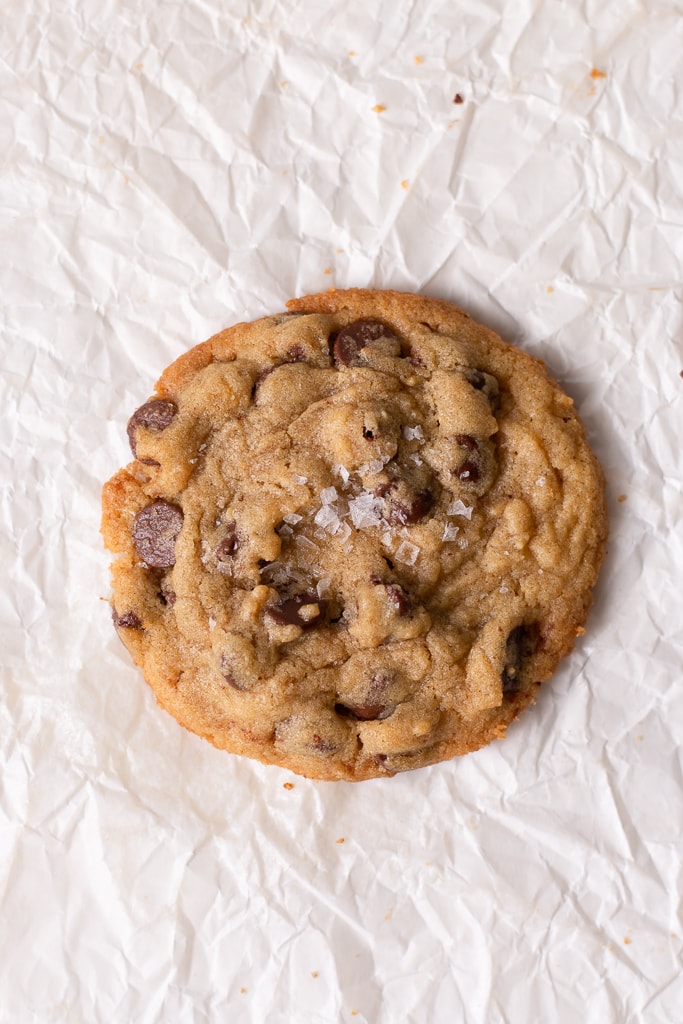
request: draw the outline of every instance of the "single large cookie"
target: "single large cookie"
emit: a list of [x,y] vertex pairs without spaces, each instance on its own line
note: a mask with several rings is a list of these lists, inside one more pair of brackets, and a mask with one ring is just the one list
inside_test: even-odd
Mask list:
[[316,778],[361,780],[427,765],[468,752],[502,736],[582,631],[607,537],[602,475],[572,404],[538,361],[503,341],[450,304],[409,294],[353,290],[329,292],[289,302],[290,312],[228,329],[186,353],[165,371],[152,398],[133,414],[127,427],[135,461],[104,486],[103,532],[106,544],[118,557],[113,566],[113,623],[162,705],[183,725],[221,747]]

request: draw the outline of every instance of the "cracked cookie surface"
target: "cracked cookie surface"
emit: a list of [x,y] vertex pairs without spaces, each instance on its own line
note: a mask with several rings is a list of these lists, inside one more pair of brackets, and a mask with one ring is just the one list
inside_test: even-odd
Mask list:
[[184,354],[163,373],[154,396],[129,419],[128,434],[135,461],[104,485],[102,534],[116,558],[113,570],[113,623],[162,705],[183,725],[223,748],[315,778],[361,780],[415,768],[471,751],[503,735],[581,633],[603,554],[607,529],[602,477],[570,398],[549,378],[543,365],[445,302],[390,291],[331,291],[290,301],[289,312],[230,328]]

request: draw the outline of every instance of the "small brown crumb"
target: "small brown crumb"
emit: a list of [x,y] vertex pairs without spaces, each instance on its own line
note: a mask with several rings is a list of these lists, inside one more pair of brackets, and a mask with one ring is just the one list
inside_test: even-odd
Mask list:
[[331,275],[332,273],[332,269],[329,267],[325,267],[323,272],[324,272],[325,275]]
[[548,285],[546,289],[546,292],[549,294],[553,293],[554,289],[553,287],[554,286]]
[[376,105],[372,107],[372,111],[377,113],[381,113],[385,111],[386,110],[386,106],[382,104],[376,104]]
[[423,63],[423,57],[418,55],[414,56],[414,61],[416,65],[419,65]]
[[578,626],[576,630],[576,635],[578,636],[582,636],[586,634],[586,631],[584,627],[580,626]]
[[279,83],[281,88],[283,88],[288,85],[288,81],[287,80],[283,80]]
[[352,50],[349,50],[348,52],[348,56],[350,57],[354,57],[357,56],[357,52]]
[[637,735],[636,737],[636,741],[640,742],[643,740],[643,736],[641,735]]
[[335,251],[338,255],[339,254],[343,253],[343,249],[341,248],[336,248]]
[[590,73],[590,77],[595,80],[607,78],[607,74],[603,71],[596,68],[593,68]]
[[241,987],[240,990],[240,994],[246,994],[247,990],[245,987]]
[[631,940],[632,941],[630,937],[626,936],[623,941],[625,945],[631,944]]
[[627,500],[627,496],[624,494],[620,494],[617,499],[619,503],[623,503]]
[[464,98],[460,93],[456,93],[453,99],[453,103],[456,104],[460,104],[464,103]]
[[320,973],[316,971],[312,971],[311,974],[312,978],[318,978],[319,974]]
[[343,844],[345,841],[344,837],[340,837],[342,838],[338,838],[336,841],[337,844]]
[[682,379],[683,377],[683,371],[682,369],[679,373],[679,375]]
[[137,63],[135,66],[135,70],[139,72],[140,70],[141,72],[143,68],[143,64],[141,63]]
[[409,183],[407,179],[402,179],[401,184],[402,189],[407,190],[408,188]]
[[358,1011],[355,1009],[351,1009],[351,1016],[355,1016],[358,1015]]
[[294,784],[290,782],[285,782],[282,787],[286,789],[286,790],[290,790],[294,789]]

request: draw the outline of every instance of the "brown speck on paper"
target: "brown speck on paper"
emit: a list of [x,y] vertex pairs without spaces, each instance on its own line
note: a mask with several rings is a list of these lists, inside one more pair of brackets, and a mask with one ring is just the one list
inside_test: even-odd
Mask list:
[[546,292],[549,294],[553,293],[554,289],[553,287],[554,286],[548,285],[546,289]]
[[316,978],[318,978],[320,972],[314,971],[311,972],[311,977],[315,979]]
[[590,77],[595,80],[603,79],[607,78],[607,73],[597,68],[593,68],[590,73]]
[[414,58],[414,62],[418,65],[423,63],[423,57],[417,54]]
[[332,273],[332,269],[329,267],[325,267],[324,270],[324,274],[327,275],[331,275]]
[[247,990],[245,987],[241,987],[240,990],[240,994],[246,994]]
[[453,99],[453,103],[456,104],[460,104],[464,103],[464,98],[461,93],[456,93]]
[[386,106],[382,104],[376,104],[376,105],[372,107],[372,111],[378,113],[382,113],[382,112],[386,111]]
[[336,840],[337,845],[338,844],[343,844],[345,841],[344,837],[341,837]]
[[632,941],[630,937],[626,936],[623,941],[625,945],[631,944]]
[[285,782],[282,787],[286,789],[286,790],[290,790],[294,789],[294,784],[290,782]]
[[357,56],[357,52],[352,50],[349,50],[348,52],[348,56],[350,57],[354,57]]
[[407,179],[402,179],[401,184],[402,189],[407,190],[408,188],[409,183]]
[[619,503],[624,503],[627,499],[627,495],[623,494],[620,494],[617,499]]
[[683,377],[683,371],[682,369],[679,373],[679,375],[682,379]]

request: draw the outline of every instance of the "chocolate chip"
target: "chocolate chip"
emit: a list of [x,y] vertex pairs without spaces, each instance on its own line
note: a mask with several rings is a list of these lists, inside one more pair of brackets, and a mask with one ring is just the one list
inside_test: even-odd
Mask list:
[[411,607],[410,601],[407,595],[403,589],[399,584],[389,584],[386,588],[388,599],[399,617],[403,617],[409,614]]
[[164,606],[174,606],[176,602],[176,593],[170,588],[165,580],[162,580],[158,596]]
[[263,369],[256,378],[252,387],[252,398],[254,398],[260,386],[276,368],[274,364]]
[[497,410],[499,406],[499,385],[497,379],[492,375],[478,369],[466,368],[463,372],[465,377],[468,382],[474,389],[482,392],[488,400],[493,412]]
[[304,349],[301,345],[295,344],[287,350],[286,359],[288,363],[302,362],[306,360],[306,353]]
[[340,330],[331,340],[332,355],[336,364],[346,366],[358,365],[360,361],[360,351],[382,338],[395,339],[394,333],[381,322],[373,320],[360,320],[348,325]]
[[405,503],[392,498],[389,519],[392,524],[413,525],[425,517],[430,511],[434,504],[434,496],[428,489],[417,493],[411,501]]
[[165,569],[171,568],[175,563],[175,543],[183,525],[183,512],[179,506],[163,501],[157,501],[147,506],[138,513],[133,521],[132,536],[136,551],[141,560],[152,568]]
[[240,692],[245,692],[251,688],[244,684],[236,678],[228,656],[224,654],[219,658],[219,669],[226,682],[234,689]]
[[524,659],[533,654],[538,645],[539,631],[535,624],[527,625],[523,624],[514,628],[510,633],[506,641],[505,662],[501,676],[504,696],[511,696],[519,691],[521,684],[521,670]]
[[237,533],[236,522],[232,521],[226,525],[226,532],[224,536],[218,544],[214,552],[214,556],[218,562],[222,562],[229,561],[236,551],[239,545],[239,539]]
[[338,748],[336,744],[329,740],[322,737],[318,734],[314,734],[311,741],[310,746],[314,748],[318,752],[327,754],[335,752]]
[[479,447],[478,443],[475,438],[470,435],[464,434],[456,434],[454,439],[455,439],[456,444],[471,451],[476,451]]
[[[146,403],[135,411],[129,420],[127,426],[127,432],[130,445],[133,456],[137,458],[136,445],[136,428],[141,427],[153,433],[160,433],[170,425],[177,412],[177,406],[171,401],[159,399],[155,399]],[[139,461],[148,465],[160,465],[156,460],[147,458],[140,458]]]
[[386,699],[386,691],[392,677],[383,671],[372,676],[366,693],[361,701],[351,701],[337,702],[334,707],[335,711],[341,716],[363,721],[378,720],[383,720],[391,716],[395,710],[395,705],[389,703]]
[[113,622],[116,628],[125,628],[139,630],[143,629],[142,623],[136,612],[129,611],[119,615],[115,609],[112,609],[112,616]]
[[459,105],[464,103],[464,99],[462,95],[460,93],[456,93],[454,97],[453,102],[454,104]]
[[480,467],[471,459],[467,459],[459,468],[456,472],[457,476],[461,481],[475,483],[480,479]]
[[308,629],[318,624],[320,619],[324,613],[327,605],[326,601],[319,599],[315,591],[308,591],[291,597],[282,597],[278,603],[267,608],[267,613],[277,625],[296,625],[303,629]]

